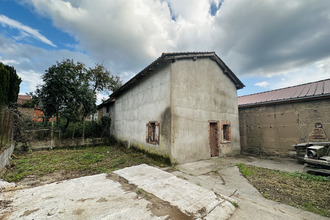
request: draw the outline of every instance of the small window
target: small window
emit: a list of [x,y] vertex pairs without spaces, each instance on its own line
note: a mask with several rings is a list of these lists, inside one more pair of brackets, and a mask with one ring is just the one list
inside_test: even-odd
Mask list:
[[222,143],[232,142],[231,141],[231,129],[230,122],[226,121],[222,121],[221,124],[222,139]]
[[106,113],[109,113],[110,109],[110,106],[106,106]]
[[159,144],[159,123],[152,121],[146,124],[146,142],[152,144]]

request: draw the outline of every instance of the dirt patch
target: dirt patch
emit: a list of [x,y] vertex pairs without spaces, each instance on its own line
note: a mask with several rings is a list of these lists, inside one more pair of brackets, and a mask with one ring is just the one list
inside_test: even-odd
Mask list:
[[78,215],[82,215],[85,210],[83,209],[77,209],[73,211],[73,214]]
[[107,202],[108,200],[107,199],[102,197],[102,198],[99,199],[95,202],[99,202],[99,203],[103,202]]
[[40,210],[38,207],[37,209],[31,210],[26,210],[21,217],[23,216],[27,216],[31,214]]
[[4,209],[10,207],[10,205],[12,202],[12,200],[0,200],[0,209]]
[[154,216],[167,216],[166,220],[167,219],[174,219],[191,220],[195,217],[191,214],[187,214],[182,212],[178,207],[174,206],[173,206],[168,202],[161,199],[150,193],[148,193],[134,185],[135,184],[129,184],[127,180],[113,173],[111,173],[106,176],[110,179],[120,183],[123,190],[128,191],[130,191],[136,193],[136,199],[142,199],[142,198],[147,200],[150,202],[147,206],[147,208],[151,211]]
[[290,205],[325,216],[330,217],[329,203],[330,201],[330,179],[323,177],[319,177],[306,174],[296,173],[290,173],[278,171],[257,167],[245,165],[240,165],[240,171],[248,180],[265,198],[269,199]]

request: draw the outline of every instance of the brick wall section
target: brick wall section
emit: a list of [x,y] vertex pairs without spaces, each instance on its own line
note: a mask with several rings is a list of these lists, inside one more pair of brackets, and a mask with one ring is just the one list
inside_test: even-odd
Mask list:
[[321,141],[330,141],[330,101],[328,98],[323,100],[319,100],[291,103],[245,108],[239,108],[240,138],[241,136],[241,149],[243,153],[246,152],[256,154],[279,155],[284,156],[288,156],[293,149],[292,145],[303,142],[316,141],[311,139],[311,135],[317,123],[321,123],[325,137]]

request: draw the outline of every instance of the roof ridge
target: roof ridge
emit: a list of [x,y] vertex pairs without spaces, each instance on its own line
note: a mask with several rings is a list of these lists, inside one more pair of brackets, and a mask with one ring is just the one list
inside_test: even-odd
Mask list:
[[169,55],[182,54],[202,54],[211,53],[215,53],[215,51],[200,51],[190,52],[186,52],[180,51],[182,52],[163,52],[161,56],[165,55]]
[[330,80],[330,78],[328,78],[326,79],[320,80],[312,82],[305,83],[291,86],[287,87],[285,87],[277,89],[267,91],[256,93],[240,96],[238,98],[250,96],[262,94],[271,92],[278,91],[282,90],[296,87],[301,86],[307,85],[309,84],[318,83],[324,81]]

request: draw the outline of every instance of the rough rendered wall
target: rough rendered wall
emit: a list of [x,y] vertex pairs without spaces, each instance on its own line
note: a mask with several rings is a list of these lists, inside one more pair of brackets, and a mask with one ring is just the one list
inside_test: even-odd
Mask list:
[[34,108],[22,107],[18,107],[18,111],[22,114],[24,118],[29,118],[31,120],[35,119],[34,118]]
[[328,140],[330,140],[330,99],[325,100],[321,100],[282,104],[258,107],[244,108],[239,109],[241,144],[242,152],[246,152],[256,154],[264,154],[288,156],[293,149],[292,145],[298,143],[311,141],[309,137],[313,130],[315,123],[321,123]]
[[239,128],[238,119],[237,90],[231,80],[226,76],[215,62],[207,58],[199,58],[195,61],[191,60],[178,60],[171,65],[171,80],[172,92],[171,96],[172,108],[172,157],[180,163],[210,158],[209,131],[209,120],[220,121],[230,121],[231,125],[231,135],[232,139],[231,143],[221,144],[220,149],[220,156],[239,154],[240,150]]
[[[150,152],[157,153],[163,155],[170,156],[170,127],[170,116],[171,118],[170,109],[170,70],[169,65],[165,65],[150,76],[147,77],[143,80],[120,96],[116,98],[115,104],[110,108],[112,121],[110,130],[112,135],[114,135],[118,140],[128,141],[128,145],[134,145],[138,147],[143,148]],[[155,145],[146,143],[146,124],[150,121],[157,121],[160,125],[160,145]]]

